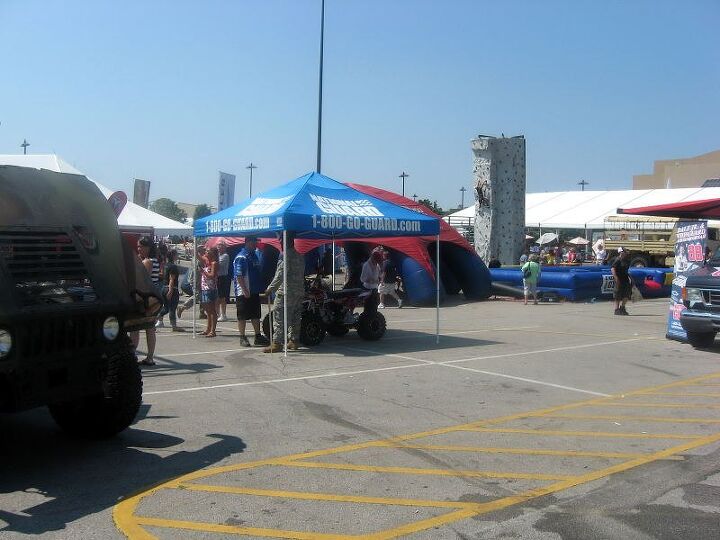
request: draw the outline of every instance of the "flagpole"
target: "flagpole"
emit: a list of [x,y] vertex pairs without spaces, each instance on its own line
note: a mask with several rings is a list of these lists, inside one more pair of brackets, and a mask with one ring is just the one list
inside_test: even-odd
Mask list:
[[319,70],[319,83],[318,106],[318,117],[317,140],[317,157],[316,172],[321,174],[321,153],[322,131],[322,108],[323,86],[323,63],[324,41],[324,30],[325,0],[322,0],[321,7],[321,20],[320,43]]

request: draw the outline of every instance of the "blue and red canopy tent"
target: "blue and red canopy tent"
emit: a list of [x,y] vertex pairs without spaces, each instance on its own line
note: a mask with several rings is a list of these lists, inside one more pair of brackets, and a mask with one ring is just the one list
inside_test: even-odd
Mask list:
[[[332,242],[342,239],[369,239],[374,238],[436,236],[437,258],[439,262],[440,230],[440,219],[378,198],[316,172],[311,172],[280,186],[246,199],[231,207],[196,221],[194,225],[194,238],[238,236],[252,235],[262,238],[272,238],[278,233],[283,233],[283,252],[286,248],[286,234],[289,230],[299,239],[325,239]],[[436,268],[436,338],[439,342],[439,312],[440,282],[439,264]]]

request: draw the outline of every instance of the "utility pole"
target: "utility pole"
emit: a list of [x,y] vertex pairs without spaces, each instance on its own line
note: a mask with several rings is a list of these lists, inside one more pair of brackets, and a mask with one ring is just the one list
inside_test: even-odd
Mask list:
[[318,107],[318,118],[317,141],[317,157],[316,172],[321,174],[321,153],[322,131],[322,107],[323,85],[323,63],[324,41],[324,30],[325,0],[322,0],[321,9],[321,20],[320,43],[319,70],[319,84]]
[[398,177],[402,179],[402,195],[404,198],[405,192],[405,179],[410,176],[410,175],[406,173],[403,171],[401,175]]
[[253,174],[253,170],[257,168],[259,168],[251,162],[246,168],[247,170],[248,168],[250,172],[249,177],[249,196],[252,197],[252,192]]
[[29,144],[25,138],[23,142],[20,146],[23,148],[23,154],[26,155],[27,153],[27,147],[30,146],[30,142]]
[[463,185],[460,189],[461,195],[461,209],[464,209],[464,196],[466,191],[467,191],[465,187]]
[[586,185],[589,185],[589,182],[584,181],[586,180],[580,180],[582,181],[578,182],[578,185],[581,185],[581,191],[584,191]]
[[412,197],[414,202],[417,202],[417,199],[418,195],[417,194],[413,194]]

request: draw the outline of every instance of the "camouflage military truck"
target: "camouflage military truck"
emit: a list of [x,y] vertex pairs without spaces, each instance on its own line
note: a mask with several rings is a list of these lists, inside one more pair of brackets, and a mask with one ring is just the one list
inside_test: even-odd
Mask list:
[[78,436],[105,437],[120,432],[132,423],[141,403],[142,381],[133,348],[125,332],[149,327],[157,310],[157,297],[152,294],[147,274],[130,247],[124,246],[113,210],[97,187],[83,176],[12,166],[0,166],[0,412],[14,412],[47,405],[55,421],[65,430]]

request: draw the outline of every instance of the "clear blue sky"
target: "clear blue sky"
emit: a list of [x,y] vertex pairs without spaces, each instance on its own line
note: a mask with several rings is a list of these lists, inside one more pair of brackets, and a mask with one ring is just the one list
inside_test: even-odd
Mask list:
[[[459,204],[461,186],[472,187],[471,139],[478,134],[526,135],[529,192],[576,189],[578,180],[587,179],[590,189],[631,188],[632,175],[650,172],[653,160],[687,157],[720,148],[720,2],[716,0],[491,1],[481,0],[326,0],[323,172],[336,178],[400,190],[399,173],[409,172],[406,193],[435,199],[445,207]],[[131,192],[133,176],[152,181],[151,198],[169,197],[179,201],[216,203],[217,170],[238,174],[237,201],[247,195],[247,163],[256,162],[256,190],[268,188],[315,169],[320,0],[82,0],[0,0],[0,49],[3,53],[0,93],[0,153],[17,153],[25,137],[32,153],[57,153],[106,186]]]

